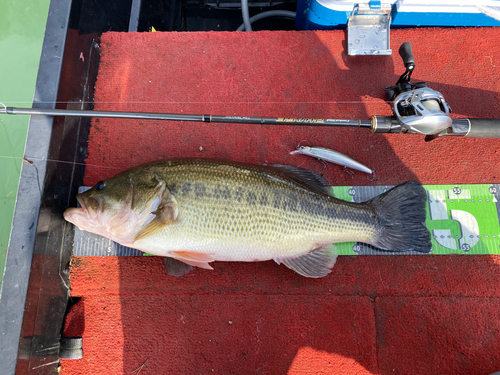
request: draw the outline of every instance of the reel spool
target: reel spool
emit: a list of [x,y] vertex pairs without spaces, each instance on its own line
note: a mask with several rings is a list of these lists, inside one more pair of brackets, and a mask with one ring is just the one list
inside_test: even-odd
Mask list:
[[450,116],[451,110],[449,106],[440,93],[427,87],[415,89],[401,93],[394,100],[392,107],[394,115],[403,128],[412,133],[417,133],[427,135],[438,134],[452,125],[452,120]]

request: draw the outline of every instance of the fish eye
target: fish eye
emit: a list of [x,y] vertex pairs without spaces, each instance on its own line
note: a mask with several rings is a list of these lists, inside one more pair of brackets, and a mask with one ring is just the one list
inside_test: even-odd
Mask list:
[[103,181],[99,181],[101,182],[98,182],[96,186],[96,190],[100,191],[101,190],[104,188],[105,184],[105,182]]

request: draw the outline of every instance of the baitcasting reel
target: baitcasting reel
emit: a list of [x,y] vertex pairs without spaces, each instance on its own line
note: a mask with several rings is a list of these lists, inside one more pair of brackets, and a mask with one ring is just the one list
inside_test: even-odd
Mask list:
[[403,60],[406,70],[400,77],[395,86],[388,87],[384,89],[389,100],[393,101],[392,108],[395,118],[402,128],[402,132],[417,133],[427,135],[433,135],[438,134],[447,129],[451,126],[452,120],[450,116],[451,110],[449,106],[443,98],[442,94],[426,86],[426,82],[410,83],[411,75],[415,67],[415,61],[412,52],[411,45],[408,41],[400,46],[399,53]]

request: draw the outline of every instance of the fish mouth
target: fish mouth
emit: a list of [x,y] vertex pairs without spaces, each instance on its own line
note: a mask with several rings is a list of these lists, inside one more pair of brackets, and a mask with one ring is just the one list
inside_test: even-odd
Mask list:
[[103,205],[101,198],[88,196],[81,194],[77,195],[77,200],[80,205],[82,210],[85,212],[88,218],[93,220],[98,218],[98,217],[102,211]]
[[77,226],[79,226],[80,222],[88,218],[88,214],[86,210],[82,208],[72,207],[66,209],[63,214],[64,219],[69,222]]
[[90,197],[79,194],[77,196],[77,200],[80,206],[81,207],[74,207],[68,208],[63,212],[64,219],[74,224],[75,225],[80,226],[82,222],[85,222],[91,220],[96,220],[99,216],[102,211],[102,200],[96,197]]

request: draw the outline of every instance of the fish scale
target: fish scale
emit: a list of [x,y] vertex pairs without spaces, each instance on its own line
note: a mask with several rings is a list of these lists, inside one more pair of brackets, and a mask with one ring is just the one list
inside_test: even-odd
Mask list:
[[[319,244],[350,241],[354,238],[368,238],[376,231],[358,218],[369,213],[369,208],[345,202],[326,195],[313,194],[308,190],[291,183],[286,179],[274,173],[269,176],[269,172],[260,168],[241,169],[225,165],[209,164],[205,162],[198,162],[193,164],[177,166],[173,164],[167,168],[161,163],[151,170],[165,180],[168,186],[181,186],[180,193],[175,189],[174,195],[179,205],[179,225],[174,225],[146,240],[138,242],[137,246],[147,246],[150,253],[153,243],[163,243],[168,240],[176,250],[194,249],[200,251],[216,254],[215,260],[237,261],[266,260],[281,257],[292,257],[312,250]],[[339,213],[329,218],[300,210],[301,202],[304,207],[308,204],[320,205],[323,211],[336,212],[335,204],[345,206]],[[228,188],[229,195],[217,198],[213,192]],[[192,186],[188,193],[182,193],[182,186]],[[268,204],[260,204],[259,197],[267,197],[261,201]]]
[[[424,224],[426,193],[420,184],[413,182],[400,185],[364,203],[347,202],[333,197],[325,180],[315,172],[288,166],[261,166],[207,159],[179,159],[165,161],[132,169],[99,183],[91,189],[77,196],[82,208],[68,208],[64,214],[65,218],[80,228],[109,238],[123,245],[152,254],[173,258],[166,264],[177,277],[190,270],[188,265],[211,269],[210,261],[262,261],[272,259],[307,277],[322,277],[329,273],[335,262],[336,253],[331,244],[352,241],[363,242],[388,251],[414,250],[424,252],[430,251],[430,235]],[[187,263],[173,271],[181,262]]]

